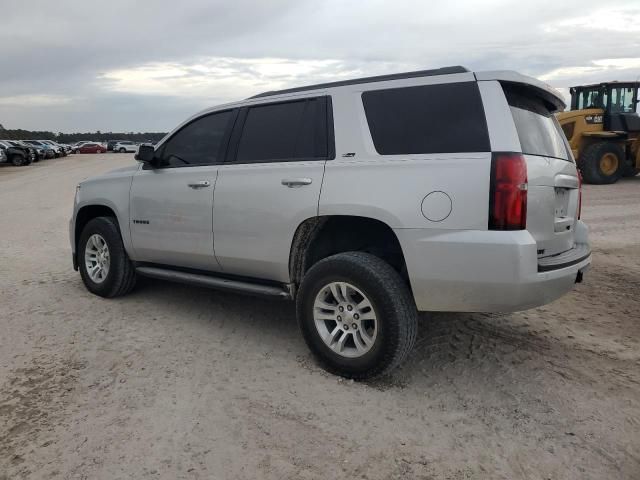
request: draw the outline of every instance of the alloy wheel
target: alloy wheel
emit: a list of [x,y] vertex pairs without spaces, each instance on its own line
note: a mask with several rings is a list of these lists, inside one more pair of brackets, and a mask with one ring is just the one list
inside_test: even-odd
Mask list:
[[103,237],[99,234],[92,234],[89,238],[86,244],[85,251],[85,265],[87,273],[93,282],[98,283],[102,283],[107,277],[110,267],[110,255],[108,246]]
[[365,355],[373,347],[378,331],[378,323],[376,313],[371,302],[361,290],[346,282],[332,282],[321,288],[315,299],[313,309],[313,316],[316,329],[326,346],[339,355],[348,358],[356,358]]

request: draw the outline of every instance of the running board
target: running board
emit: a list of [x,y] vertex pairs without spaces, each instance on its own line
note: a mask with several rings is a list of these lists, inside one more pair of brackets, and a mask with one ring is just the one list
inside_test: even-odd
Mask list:
[[234,280],[201,274],[190,273],[174,270],[155,267],[140,266],[136,268],[136,273],[147,277],[200,286],[215,289],[230,291],[260,296],[275,297],[281,299],[288,300],[292,299],[291,292],[284,287],[283,288],[244,281]]

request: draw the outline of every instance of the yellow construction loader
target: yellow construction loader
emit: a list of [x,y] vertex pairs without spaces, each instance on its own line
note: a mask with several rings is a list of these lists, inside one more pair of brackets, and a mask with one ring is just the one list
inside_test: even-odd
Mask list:
[[624,176],[633,176],[640,172],[640,117],[637,112],[639,82],[609,82],[592,85],[578,86],[570,88],[571,98],[571,109],[557,114],[558,120],[567,138],[585,182],[595,184],[607,184],[614,183]]

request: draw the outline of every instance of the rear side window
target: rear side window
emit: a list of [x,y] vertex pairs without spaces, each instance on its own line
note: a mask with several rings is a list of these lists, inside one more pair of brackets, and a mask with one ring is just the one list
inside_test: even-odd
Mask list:
[[516,85],[502,84],[508,102],[520,141],[522,153],[526,154],[553,157],[565,160],[570,160],[565,136],[555,116],[541,98],[532,94],[530,90]]
[[327,144],[327,129],[326,106],[324,98],[315,98],[296,101],[255,106],[248,108],[238,147],[237,162],[244,163],[287,161],[310,159],[322,159],[327,158],[328,151]]
[[489,152],[490,147],[483,107],[478,87],[475,81],[369,91],[361,94],[369,127],[376,150],[382,155],[470,152]]
[[233,113],[232,111],[224,111],[203,116],[189,123],[171,137],[165,144],[161,156],[165,166],[175,167],[214,164],[220,160],[224,149],[223,140],[228,132]]

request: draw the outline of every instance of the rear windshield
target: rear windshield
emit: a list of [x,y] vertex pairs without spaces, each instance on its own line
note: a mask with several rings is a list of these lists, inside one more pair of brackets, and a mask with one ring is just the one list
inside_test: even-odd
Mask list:
[[526,154],[553,157],[570,161],[566,139],[554,114],[549,109],[542,99],[531,94],[529,89],[514,85],[503,84],[503,88],[511,110],[522,149],[522,153]]
[[488,152],[490,148],[484,111],[478,87],[476,82],[463,82],[368,91],[361,94],[368,124],[375,147],[379,154],[385,155],[472,152]]

